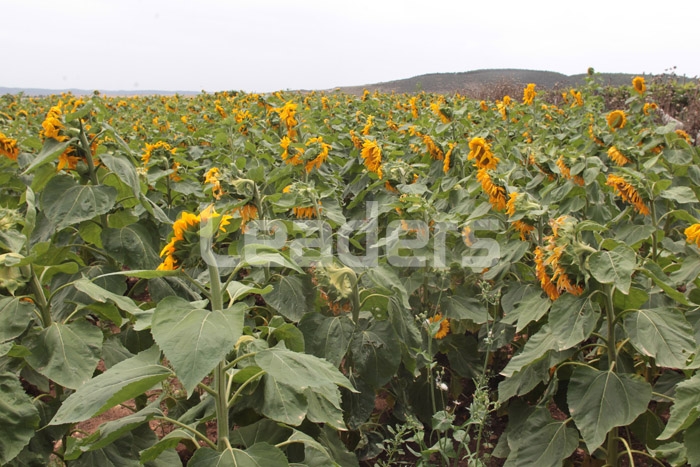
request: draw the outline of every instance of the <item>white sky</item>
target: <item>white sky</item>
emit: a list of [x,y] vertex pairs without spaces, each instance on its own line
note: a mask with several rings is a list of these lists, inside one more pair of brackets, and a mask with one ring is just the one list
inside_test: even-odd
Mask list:
[[234,90],[261,92],[289,89],[327,89],[339,86],[362,85],[440,72],[457,72],[491,68],[514,68],[555,71],[569,75],[584,73],[590,65],[600,72],[661,73],[675,65],[677,75],[700,76],[700,3],[696,0],[669,0],[662,2],[619,0],[351,0],[190,0],[0,0],[1,86],[64,89],[205,91]]

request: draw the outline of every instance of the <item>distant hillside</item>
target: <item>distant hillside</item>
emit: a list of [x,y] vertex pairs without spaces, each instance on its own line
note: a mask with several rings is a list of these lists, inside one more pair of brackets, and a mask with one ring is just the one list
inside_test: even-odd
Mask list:
[[[557,72],[516,69],[485,69],[465,72],[426,74],[405,79],[363,85],[334,88],[347,93],[359,95],[366,89],[370,91],[405,93],[427,92],[432,93],[458,93],[474,98],[500,98],[506,94],[521,90],[526,84],[535,83],[540,90],[547,90],[580,86],[585,82],[586,74],[566,75]],[[0,95],[23,93],[34,96],[57,94],[68,91],[74,95],[91,95],[95,91],[79,89],[48,89],[0,87]],[[595,75],[603,85],[612,86],[630,85],[633,77],[640,75],[650,80],[653,76],[641,74],[599,73]],[[101,94],[109,96],[162,95],[177,95],[191,96],[201,92],[189,91],[172,91],[152,90],[130,91],[101,91]],[[297,90],[301,92],[308,92],[312,90]],[[672,80],[676,76],[669,76]]]
[[[487,69],[466,72],[426,74],[410,78],[361,86],[341,87],[340,90],[351,94],[361,94],[365,88],[372,92],[376,91],[383,92],[410,93],[423,91],[431,93],[447,93],[458,92],[464,95],[472,96],[489,95],[489,91],[501,87],[523,87],[530,83],[534,83],[541,89],[553,89],[578,86],[585,82],[586,74],[579,74],[570,76],[555,72],[517,69]],[[596,75],[603,84],[612,86],[629,85],[635,74],[610,73],[600,73]]]
[[[70,93],[76,96],[85,96],[94,94],[94,90],[88,90],[72,88],[57,89],[4,87],[0,87],[0,95],[9,94],[16,94],[23,93],[30,96],[40,96],[55,95],[63,93]],[[201,92],[189,91],[166,91],[158,90],[104,91],[100,90],[100,94],[110,96],[132,96],[155,95],[162,95],[166,96],[175,95],[196,95]]]

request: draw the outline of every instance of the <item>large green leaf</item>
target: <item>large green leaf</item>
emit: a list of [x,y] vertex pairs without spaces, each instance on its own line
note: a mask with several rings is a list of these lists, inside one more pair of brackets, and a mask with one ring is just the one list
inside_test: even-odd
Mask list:
[[351,358],[354,367],[365,381],[375,388],[381,387],[393,377],[398,369],[401,361],[401,349],[394,329],[389,321],[372,320],[369,324],[365,323],[354,333],[350,345]]
[[415,319],[414,320],[412,310],[402,306],[399,297],[393,296],[388,299],[387,308],[389,318],[394,328],[401,347],[402,361],[405,367],[412,372],[415,370],[417,363],[417,356],[422,349],[422,336]]
[[507,377],[510,377],[525,366],[533,363],[543,358],[549,350],[558,350],[558,343],[551,330],[550,325],[545,325],[527,341],[521,352],[512,358],[500,374]]
[[100,161],[112,172],[116,174],[120,180],[131,188],[135,198],[138,199],[141,192],[139,178],[133,163],[127,157],[118,157],[108,152],[100,154]]
[[75,389],[90,379],[100,359],[103,336],[102,330],[85,319],[81,319],[65,324],[55,322],[38,333],[28,335],[22,342],[32,353],[24,358],[32,368],[46,377],[67,388]]
[[135,223],[118,229],[109,228],[102,230],[101,239],[104,247],[107,252],[118,261],[126,266],[130,269],[140,270],[145,269],[153,269],[161,263],[157,249],[157,236],[154,237],[153,230],[139,223]]
[[24,171],[25,174],[30,172],[44,164],[54,160],[72,144],[76,141],[76,138],[72,138],[62,142],[60,142],[52,138],[47,138],[40,152],[34,158]]
[[20,382],[14,374],[8,373],[0,373],[0,412],[0,451],[0,464],[4,465],[17,456],[28,443],[35,433],[40,417],[38,410],[33,404],[31,397],[26,394]]
[[484,304],[474,297],[467,297],[456,295],[451,295],[443,298],[441,305],[445,312],[445,317],[452,319],[465,320],[470,320],[477,324],[483,324],[490,318],[488,311]]
[[290,386],[302,390],[308,387],[319,388],[326,386],[330,383],[353,390],[352,384],[339,370],[326,360],[307,354],[294,352],[279,345],[278,346],[257,352],[254,358],[256,364],[269,375]]
[[659,265],[648,260],[640,271],[644,274],[651,278],[655,285],[659,286],[667,295],[679,303],[686,305],[690,305],[690,304],[684,294],[678,291],[675,284],[673,284],[671,279],[666,274]]
[[513,324],[517,323],[516,332],[519,332],[532,321],[537,321],[545,315],[549,309],[551,302],[547,297],[543,296],[541,287],[531,284],[522,284],[510,290],[503,296],[504,322],[509,324]]
[[700,443],[697,441],[700,440],[700,422],[696,421],[694,424],[687,428],[684,437],[684,441],[687,451],[687,457],[688,461],[691,466],[700,466]]
[[612,284],[623,293],[628,294],[631,284],[631,277],[636,264],[636,253],[630,248],[621,244],[610,251],[601,251],[591,254],[588,260],[591,274],[597,281],[603,284]]
[[36,316],[34,312],[35,306],[31,303],[22,301],[18,298],[12,297],[4,297],[0,299],[0,342],[4,342],[15,338],[22,334],[27,328],[31,322]]
[[511,433],[508,437],[508,443],[511,449],[511,455],[515,462],[511,465],[527,467],[533,466],[544,467],[550,466],[554,467],[562,465],[563,460],[570,456],[578,446],[579,437],[577,430],[569,425],[568,421],[555,420],[551,416],[547,408],[538,408],[530,415],[522,428],[516,433]]
[[354,325],[351,320],[347,315],[332,316],[325,316],[318,313],[309,313],[302,318],[299,324],[299,329],[303,332],[306,345],[306,351],[318,357],[324,358],[330,362],[335,366],[338,367],[345,356],[348,350],[354,329]]
[[[128,432],[112,443],[97,450],[84,452],[80,457],[68,464],[75,467],[138,467],[142,465],[139,460],[141,451],[147,449],[157,442],[157,437],[148,425],[143,424],[135,428],[132,432]],[[146,467],[171,467],[182,462],[173,448],[168,451],[162,452],[159,458],[143,464]]]
[[632,345],[643,355],[654,357],[658,365],[673,368],[684,368],[688,359],[695,351],[697,347],[693,334],[693,328],[680,311],[673,307],[641,309],[626,314],[624,320],[624,327],[628,334]]
[[158,303],[153,314],[151,328],[154,339],[174,368],[186,391],[190,394],[201,380],[213,370],[216,366],[233,348],[242,332],[244,314],[247,307],[243,304],[235,304],[232,308],[222,311],[210,311],[194,304],[178,297],[168,297]]
[[202,448],[197,450],[189,462],[187,467],[287,467],[289,464],[285,455],[280,449],[267,443],[261,442],[254,445],[245,450],[231,448],[227,449],[222,452],[218,452],[209,448]]
[[[110,302],[114,303],[118,308],[131,314],[137,316],[143,312],[134,302],[131,298],[113,293],[101,287],[88,279],[79,279],[74,283],[74,287],[78,290],[84,293],[94,300],[101,303]],[[115,323],[119,325],[122,323]]]
[[553,302],[549,315],[549,324],[553,335],[558,344],[558,350],[564,350],[573,347],[589,337],[591,333],[595,330],[597,322],[600,316],[600,311],[599,306],[591,301],[589,296],[581,297],[577,297],[570,294],[565,294]]
[[80,185],[69,175],[57,175],[49,181],[41,196],[41,206],[46,217],[55,224],[58,230],[68,226],[92,219],[97,216],[108,213],[115,205],[117,193],[115,188],[107,186]]
[[83,421],[102,413],[118,404],[142,394],[156,384],[172,375],[172,370],[157,363],[160,358],[160,350],[155,346],[119,363],[83,385],[67,398],[51,421],[50,426]]
[[693,424],[700,416],[700,373],[698,373],[686,381],[680,383],[676,386],[675,399],[670,411],[670,417],[663,432],[661,434],[658,439],[663,440],[669,439],[678,432],[687,428]]
[[272,375],[264,375],[263,379],[264,399],[260,410],[262,414],[271,419],[292,426],[298,426],[304,421],[308,408],[308,402],[303,390],[286,383]]
[[158,399],[139,411],[118,419],[106,422],[99,426],[98,429],[88,436],[77,440],[72,446],[71,452],[66,452],[65,457],[68,459],[75,459],[83,452],[93,451],[104,448],[131,431],[147,422],[157,415],[164,415],[159,406],[162,400]]
[[567,393],[567,401],[571,415],[591,453],[603,444],[608,433],[612,428],[631,424],[639,415],[645,411],[651,399],[652,386],[637,375],[623,374],[618,374],[612,371],[600,371],[588,366],[576,366],[572,374]]
[[336,430],[346,431],[343,412],[341,405],[341,399],[340,392],[334,384],[328,384],[319,389],[313,388],[306,389],[304,393],[307,400],[307,418],[311,421],[317,423],[321,423],[331,427]]
[[551,379],[550,371],[552,367],[560,363],[570,357],[574,352],[573,348],[568,350],[560,351],[548,350],[541,358],[537,358],[531,363],[524,366],[518,371],[499,383],[498,388],[498,400],[502,403],[514,396],[527,394],[541,383],[545,383]]
[[294,322],[298,322],[306,312],[313,310],[315,296],[315,292],[309,276],[304,275],[294,275],[290,276],[281,276],[279,281],[274,284],[274,289],[265,296],[265,301],[284,317]]

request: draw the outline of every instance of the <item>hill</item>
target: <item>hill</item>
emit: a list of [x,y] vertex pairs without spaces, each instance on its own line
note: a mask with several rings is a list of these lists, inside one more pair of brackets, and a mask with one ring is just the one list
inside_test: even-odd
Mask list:
[[[541,89],[555,89],[579,86],[585,82],[586,74],[568,75],[556,72],[518,69],[485,69],[466,72],[426,74],[410,78],[359,86],[343,87],[339,90],[352,94],[360,94],[366,89],[370,91],[408,93],[424,91],[431,93],[448,93],[457,92],[461,94],[479,98],[488,97],[499,92],[491,92],[501,88],[517,87],[521,88],[530,83],[534,83]],[[612,73],[601,73],[596,75],[600,79],[602,84],[614,86],[629,85],[635,74]]]

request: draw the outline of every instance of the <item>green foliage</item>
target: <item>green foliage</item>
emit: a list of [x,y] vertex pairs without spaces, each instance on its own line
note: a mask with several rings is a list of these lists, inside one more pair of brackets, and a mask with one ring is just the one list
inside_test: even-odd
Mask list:
[[[176,447],[189,452],[191,465],[359,465],[360,459],[385,466],[397,462],[486,465],[492,455],[507,458],[508,465],[562,465],[578,447],[589,457],[605,452],[608,465],[631,453],[628,431],[637,453],[673,463],[698,464],[698,373],[700,275],[700,152],[649,108],[655,91],[624,89],[624,99],[607,94],[593,71],[584,84],[546,101],[537,92],[529,105],[519,95],[481,103],[458,95],[365,93],[360,97],[342,93],[204,94],[192,97],[78,98],[68,95],[12,100],[0,132],[18,143],[3,143],[0,159],[0,381],[2,387],[0,461],[4,465],[171,465],[178,462]],[[82,437],[82,423],[102,416],[123,403],[134,410]],[[489,443],[495,419],[507,425],[495,447]],[[149,425],[166,426],[167,436]],[[689,89],[673,98],[687,99]]]

